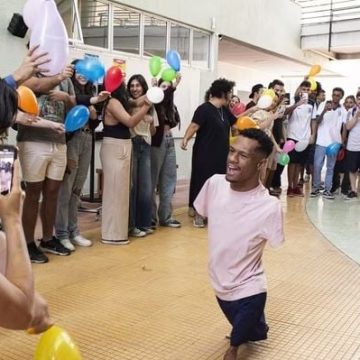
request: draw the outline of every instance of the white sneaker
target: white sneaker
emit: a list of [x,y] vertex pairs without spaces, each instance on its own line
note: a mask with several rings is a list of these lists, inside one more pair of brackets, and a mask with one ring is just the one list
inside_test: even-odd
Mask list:
[[93,244],[91,240],[85,238],[81,235],[77,235],[73,238],[71,238],[71,242],[76,245],[79,246],[85,247],[89,247]]
[[129,236],[134,237],[144,237],[148,234],[144,231],[141,231],[141,230],[137,228],[133,228],[129,233]]
[[74,246],[69,239],[64,239],[60,240],[60,243],[67,249],[73,252],[74,250],[75,252],[75,248]]

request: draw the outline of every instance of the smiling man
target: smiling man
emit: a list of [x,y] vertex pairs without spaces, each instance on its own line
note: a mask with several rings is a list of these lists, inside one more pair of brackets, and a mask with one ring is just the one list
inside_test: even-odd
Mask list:
[[278,199],[271,196],[261,183],[259,179],[261,168],[266,165],[266,159],[272,153],[273,144],[271,140],[263,131],[256,129],[247,129],[242,131],[230,147],[227,163],[226,175],[214,175],[206,182],[194,203],[196,209],[201,216],[208,217],[209,247],[209,273],[211,282],[221,309],[232,326],[230,341],[230,346],[224,356],[224,360],[236,360],[238,347],[245,342],[263,340],[267,338],[268,327],[265,321],[264,311],[266,299],[267,286],[262,261],[263,250],[267,241],[274,247],[279,246],[284,240],[281,204]]

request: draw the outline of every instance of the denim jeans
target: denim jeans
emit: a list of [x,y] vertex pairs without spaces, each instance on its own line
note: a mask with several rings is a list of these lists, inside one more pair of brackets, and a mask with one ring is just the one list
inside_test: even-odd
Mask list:
[[91,133],[79,131],[67,142],[67,159],[77,162],[75,168],[71,170],[70,174],[66,172],[59,192],[57,207],[57,212],[55,224],[56,237],[61,240],[79,235],[79,231],[77,221],[78,205],[82,188],[86,180],[91,158]]
[[130,207],[129,228],[131,229],[135,227],[140,228],[150,228],[152,217],[151,213],[152,209],[152,193],[151,170],[151,146],[141,136],[132,137],[132,173],[131,184]]
[[313,190],[319,190],[321,183],[321,171],[323,167],[326,156],[326,166],[325,185],[325,191],[331,192],[332,184],[334,169],[336,161],[336,155],[332,156],[327,156],[326,153],[326,147],[318,145],[316,145],[314,157],[314,171]]
[[[176,155],[173,136],[170,133],[165,133],[160,147],[151,147],[151,164],[152,186],[152,194],[153,198],[152,203],[152,220],[156,222],[158,218],[160,224],[165,224],[171,220],[172,212],[172,206],[171,202],[175,190],[177,177],[176,160]],[[159,207],[157,207],[156,198],[156,188],[158,189],[159,195]]]

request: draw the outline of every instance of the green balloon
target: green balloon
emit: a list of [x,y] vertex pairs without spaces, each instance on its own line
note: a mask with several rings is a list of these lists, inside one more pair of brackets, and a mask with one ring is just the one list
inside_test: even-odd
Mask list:
[[290,158],[288,154],[286,153],[282,153],[279,157],[279,161],[278,159],[279,164],[280,164],[284,166],[285,166],[290,162]]
[[168,68],[163,71],[161,76],[162,80],[170,82],[176,78],[176,72],[175,70],[171,68]]
[[161,69],[161,58],[157,56],[154,56],[150,58],[149,64],[150,72],[153,77],[155,77],[160,73]]

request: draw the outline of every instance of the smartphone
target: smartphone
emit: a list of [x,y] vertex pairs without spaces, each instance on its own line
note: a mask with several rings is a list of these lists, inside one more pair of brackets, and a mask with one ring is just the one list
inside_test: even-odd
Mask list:
[[7,194],[11,191],[14,163],[17,156],[17,150],[15,146],[9,145],[0,145],[0,192],[3,196]]

